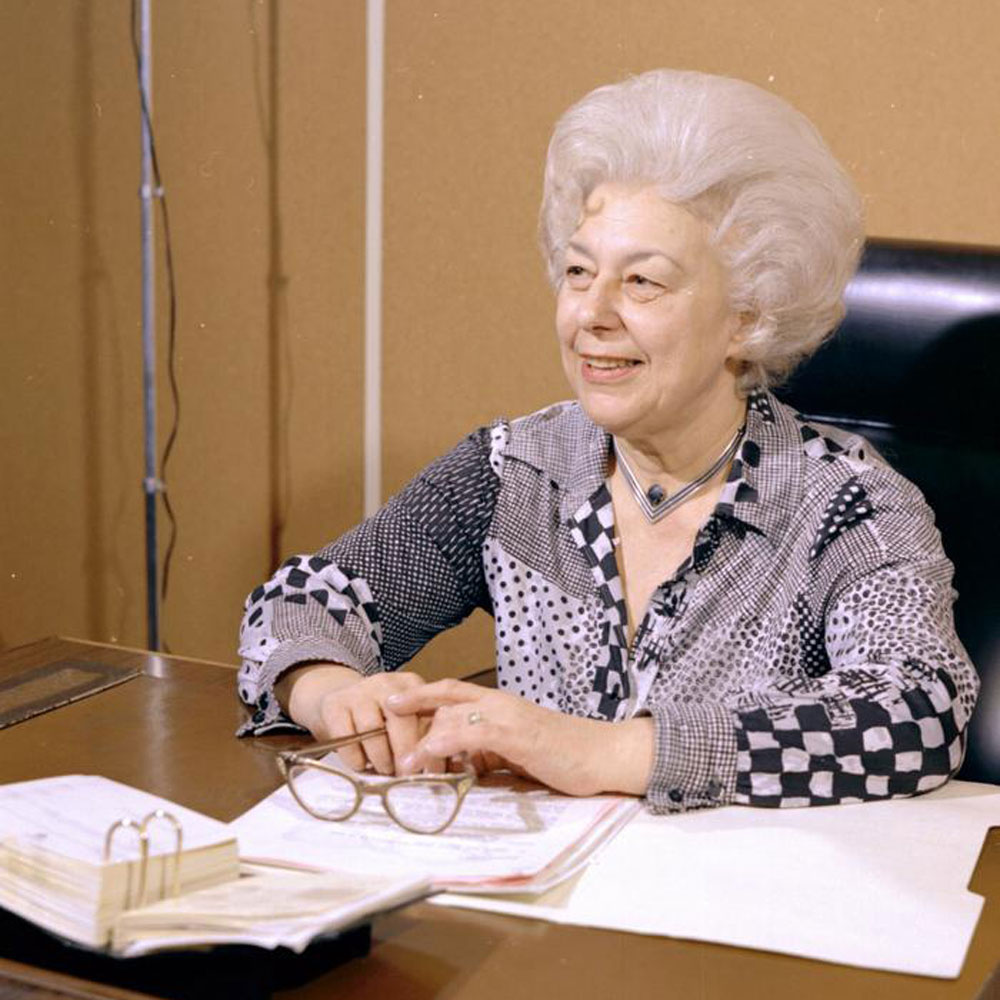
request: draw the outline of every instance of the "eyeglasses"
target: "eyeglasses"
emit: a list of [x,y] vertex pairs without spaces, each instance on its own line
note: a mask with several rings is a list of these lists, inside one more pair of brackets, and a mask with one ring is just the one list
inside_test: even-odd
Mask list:
[[369,778],[342,771],[313,757],[387,732],[384,728],[377,728],[296,751],[282,751],[277,754],[278,765],[294,798],[307,813],[320,820],[341,821],[351,818],[361,807],[365,795],[379,796],[387,814],[402,828],[412,833],[431,834],[441,832],[453,822],[467,793],[475,783],[475,774],[467,763],[464,773],[422,774],[393,778]]

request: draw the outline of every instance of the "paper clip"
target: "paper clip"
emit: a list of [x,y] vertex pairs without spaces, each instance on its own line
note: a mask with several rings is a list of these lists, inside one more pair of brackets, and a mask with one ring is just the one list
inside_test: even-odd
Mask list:
[[[128,883],[126,889],[126,908],[145,905],[149,867],[149,826],[158,821],[165,821],[173,827],[175,835],[175,845],[172,853],[173,869],[169,895],[178,896],[180,889],[180,871],[183,846],[183,826],[176,817],[161,807],[147,814],[140,822],[128,817],[122,818],[111,824],[105,835],[103,861],[107,864],[111,859],[111,850],[117,831],[125,829],[134,830],[139,839],[139,856],[138,889],[133,899],[132,884],[133,862],[128,862]],[[164,855],[160,871],[159,899],[167,898],[167,868],[170,856]]]
[[[131,818],[127,817],[114,822],[108,829],[105,836],[103,859],[105,863],[110,861],[112,844],[117,831],[123,829],[134,829],[139,839],[139,862],[138,891],[136,895],[138,905],[142,905],[145,895],[145,889],[148,861],[148,838],[145,832],[144,823],[140,824]],[[126,888],[126,908],[134,907],[132,888],[132,877],[133,863],[128,862],[128,882]]]
[[[180,870],[183,845],[183,827],[176,817],[162,808],[159,808],[145,816],[142,822],[142,830],[144,835],[152,822],[159,820],[167,821],[173,828],[175,835],[175,845],[173,855],[173,874],[169,896],[178,896],[180,892]],[[161,869],[160,890],[159,899],[167,898],[166,879],[167,859],[165,855]]]

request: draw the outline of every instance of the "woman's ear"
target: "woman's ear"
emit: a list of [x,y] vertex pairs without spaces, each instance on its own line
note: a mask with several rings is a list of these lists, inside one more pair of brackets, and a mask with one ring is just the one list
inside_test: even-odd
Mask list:
[[750,312],[730,313],[729,321],[730,331],[729,341],[726,355],[727,359],[738,361],[746,360],[744,353],[746,342],[757,326],[757,315]]

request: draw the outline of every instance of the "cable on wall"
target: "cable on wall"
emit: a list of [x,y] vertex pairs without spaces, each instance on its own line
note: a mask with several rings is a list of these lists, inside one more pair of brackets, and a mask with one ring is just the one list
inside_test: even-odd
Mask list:
[[[178,435],[181,412],[181,402],[176,367],[177,319],[177,299],[174,260],[167,200],[159,165],[149,99],[148,80],[149,67],[143,52],[140,5],[143,0],[132,0],[130,34],[137,74],[141,119],[148,146],[153,185],[152,192],[142,192],[144,196],[151,195],[159,205],[163,234],[165,274],[168,296],[167,369],[173,412],[173,420],[159,460],[159,474],[153,469],[148,469],[145,484],[148,493],[159,493],[171,528],[163,562],[162,572],[157,582],[155,543],[151,554],[152,566],[147,572],[152,592],[149,596],[149,632],[148,643],[151,649],[168,648],[160,639],[159,612],[157,605],[157,590],[160,602],[165,602],[168,594],[170,568],[178,537],[178,523],[167,489],[167,469]],[[156,412],[146,415],[152,427]],[[151,538],[155,542],[155,519]],[[152,288],[147,292],[152,298]]]

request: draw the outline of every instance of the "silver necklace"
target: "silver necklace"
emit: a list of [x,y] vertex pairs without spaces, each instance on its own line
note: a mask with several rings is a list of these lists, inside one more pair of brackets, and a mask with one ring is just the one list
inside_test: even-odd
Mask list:
[[669,497],[663,487],[655,483],[644,491],[617,441],[613,439],[614,451],[630,491],[648,521],[656,523],[695,493],[718,473],[730,460],[737,450],[743,431],[743,426],[735,434],[717,460],[698,478],[688,483]]

